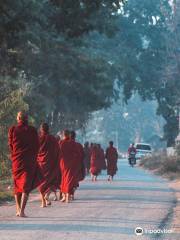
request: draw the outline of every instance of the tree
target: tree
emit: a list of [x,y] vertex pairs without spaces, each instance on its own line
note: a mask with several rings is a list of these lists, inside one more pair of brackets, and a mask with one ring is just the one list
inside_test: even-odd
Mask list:
[[[162,115],[166,121],[164,129],[165,131],[164,137],[167,141],[168,146],[173,144],[178,132],[178,123],[176,115],[176,108],[179,97],[179,68],[178,59],[179,57],[177,51],[179,44],[178,21],[178,17],[175,17],[179,11],[174,12],[173,7],[168,1],[161,0],[145,1],[129,0],[127,4],[124,7],[121,15],[119,15],[119,30],[112,39],[103,38],[96,34],[92,35],[90,41],[87,37],[86,41],[91,43],[91,48],[95,50],[98,45],[98,54],[104,56],[114,67],[116,74],[116,85],[119,86],[120,91],[123,89],[125,103],[136,92],[138,92],[143,100],[151,100],[156,99],[158,102],[158,109],[157,114]],[[174,44],[174,39],[176,40]]]

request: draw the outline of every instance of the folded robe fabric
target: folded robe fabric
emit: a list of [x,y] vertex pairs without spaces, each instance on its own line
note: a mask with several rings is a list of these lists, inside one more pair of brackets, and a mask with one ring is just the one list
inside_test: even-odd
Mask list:
[[84,150],[84,163],[85,167],[89,172],[90,166],[90,161],[91,155],[91,151],[89,147],[85,146],[83,150]]
[[104,150],[101,148],[99,148],[99,153],[101,166],[101,170],[106,170],[106,166],[105,157]]
[[12,172],[14,183],[14,192],[15,194],[22,193],[29,193],[41,183],[41,176],[38,168],[37,159],[37,155],[39,147],[39,143],[37,131],[34,127],[30,126],[29,126],[27,122],[19,122],[17,126],[13,126],[9,129],[8,136],[8,140],[10,148],[11,153],[12,165]]
[[42,194],[46,194],[50,191],[54,191],[54,192],[59,188],[60,182],[60,172],[59,159],[60,161],[59,155],[60,151],[59,146],[57,139],[53,136],[49,134],[44,133],[39,136],[39,140],[40,146],[38,155],[37,159],[41,173],[43,177],[43,180],[40,186],[39,185],[39,190]]

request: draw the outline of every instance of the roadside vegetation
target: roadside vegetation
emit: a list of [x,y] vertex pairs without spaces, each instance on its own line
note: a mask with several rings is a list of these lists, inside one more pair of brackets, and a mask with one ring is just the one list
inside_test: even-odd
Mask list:
[[176,154],[173,156],[168,156],[166,152],[157,152],[150,156],[143,158],[140,162],[140,166],[144,168],[152,171],[156,174],[161,175],[170,179],[171,180],[180,179],[180,145],[176,147]]
[[0,179],[0,204],[5,202],[10,201],[13,199],[12,181],[9,177],[4,179],[2,179],[4,180]]

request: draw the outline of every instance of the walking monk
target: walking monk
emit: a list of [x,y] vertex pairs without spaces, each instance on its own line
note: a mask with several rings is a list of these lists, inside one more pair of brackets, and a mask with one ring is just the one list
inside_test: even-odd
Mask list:
[[91,157],[90,168],[90,172],[92,177],[92,181],[96,181],[97,180],[97,176],[100,174],[101,170],[100,154],[97,144],[93,144],[93,146],[91,152]]
[[89,174],[90,166],[91,151],[91,150],[89,146],[89,142],[86,142],[84,145],[84,149],[83,147],[84,153],[84,158],[85,172],[87,176]]
[[74,193],[75,188],[78,186],[78,182],[80,181],[80,176],[79,174],[81,170],[80,167],[79,160],[80,162],[79,156],[80,158],[80,149],[78,145],[74,140],[70,139],[70,133],[67,129],[64,132],[64,140],[61,141],[60,146],[61,159],[60,162],[61,171],[62,175],[61,190],[63,194],[63,197],[61,201],[64,202],[68,203],[70,199],[70,198]]
[[107,167],[107,174],[109,175],[108,180],[108,181],[112,181],[114,176],[115,175],[117,170],[118,170],[117,165],[118,156],[117,149],[113,147],[113,143],[111,140],[109,143],[109,146],[106,151]]
[[83,180],[85,177],[85,173],[84,156],[84,152],[83,147],[80,143],[76,141],[76,135],[75,131],[71,131],[70,134],[70,139],[75,142],[77,147],[78,153],[78,154],[74,160],[75,160],[76,164],[76,180],[77,180],[72,193],[71,195],[71,199],[74,200],[74,195],[75,191],[79,186],[79,182]]
[[8,140],[11,153],[12,165],[12,170],[14,185],[14,190],[16,206],[16,216],[26,217],[25,213],[25,209],[28,198],[29,193],[40,184],[40,179],[38,174],[38,170],[37,157],[39,146],[38,135],[37,130],[33,127],[28,125],[28,118],[27,114],[23,112],[19,112],[17,115],[17,125],[10,128],[8,134]]
[[46,206],[51,204],[51,202],[49,202],[49,196],[51,192],[52,192],[56,193],[57,187],[60,183],[60,176],[59,155],[60,151],[59,146],[57,139],[53,136],[49,134],[49,127],[47,123],[43,123],[40,127],[39,141],[40,145],[39,151],[37,159],[40,169],[41,173],[43,177],[43,181],[39,188],[39,190],[41,194],[42,203],[41,207],[46,207]]
[[101,170],[106,170],[106,166],[105,157],[104,151],[100,144],[98,144],[99,158],[99,159],[101,166]]

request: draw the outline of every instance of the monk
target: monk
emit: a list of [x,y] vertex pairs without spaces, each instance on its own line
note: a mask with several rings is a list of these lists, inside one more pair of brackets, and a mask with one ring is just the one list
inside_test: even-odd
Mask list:
[[12,164],[12,172],[14,184],[14,191],[16,206],[16,216],[22,217],[26,217],[25,213],[25,209],[29,194],[32,190],[40,185],[41,181],[40,176],[38,170],[37,156],[39,147],[38,135],[37,130],[33,127],[28,125],[28,115],[22,111],[17,114],[17,125],[13,126],[9,129],[8,136],[8,140],[11,154]]
[[93,146],[91,152],[91,157],[90,168],[90,172],[92,177],[92,181],[97,181],[97,176],[100,174],[101,170],[101,163],[99,159],[100,159],[100,156],[97,144],[93,144]]
[[80,168],[79,159],[80,153],[80,149],[77,144],[74,140],[70,139],[70,133],[67,129],[64,132],[64,140],[61,141],[60,146],[61,159],[60,160],[60,166],[62,175],[61,190],[63,194],[63,198],[60,200],[63,202],[69,203],[70,199],[70,196],[74,194],[74,188],[78,187],[78,183],[80,180],[80,176],[79,174],[81,170]]
[[77,181],[75,185],[74,186],[73,191],[70,197],[71,200],[74,200],[74,195],[75,191],[79,186],[79,182],[83,180],[84,180],[85,176],[85,172],[84,157],[84,152],[83,147],[80,143],[76,141],[76,135],[75,131],[71,131],[70,134],[70,139],[76,143],[78,152],[78,155],[75,160],[76,164],[77,173],[76,171],[77,176],[75,177],[77,177]]
[[104,151],[101,146],[102,145],[98,144],[99,158],[99,159],[101,166],[101,170],[106,170],[106,166],[105,157]]
[[118,155],[117,150],[114,146],[113,148],[113,143],[111,140],[109,143],[109,146],[106,151],[106,156],[105,154],[107,161],[107,174],[109,175],[108,180],[108,181],[112,181],[114,176],[115,175],[117,170],[118,170],[117,165]]
[[49,200],[49,196],[51,192],[57,193],[56,192],[57,188],[57,184],[58,186],[60,182],[60,177],[59,156],[60,152],[59,145],[57,140],[54,136],[49,133],[49,127],[47,123],[43,123],[40,127],[39,141],[40,145],[39,151],[37,159],[40,169],[41,173],[43,177],[43,181],[41,185],[39,186],[39,190],[41,194],[41,198],[42,202],[41,207],[46,207],[52,203]]
[[84,149],[83,147],[84,153],[84,163],[86,175],[90,174],[89,173],[90,168],[90,164],[91,152],[89,145],[89,142],[86,142],[84,145]]

